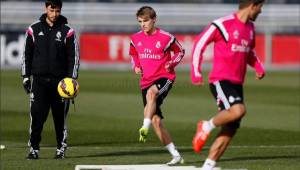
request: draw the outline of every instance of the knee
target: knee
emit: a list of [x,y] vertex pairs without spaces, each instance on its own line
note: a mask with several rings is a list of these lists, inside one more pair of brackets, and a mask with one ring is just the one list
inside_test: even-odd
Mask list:
[[151,89],[150,88],[147,92],[146,96],[147,102],[155,101],[157,97],[158,93],[156,90]]
[[245,116],[246,112],[246,110],[245,105],[241,104],[236,104],[238,105],[234,105],[231,109],[231,111],[235,116],[236,114],[236,118],[239,119]]
[[156,116],[153,116],[152,120],[152,124],[154,128],[159,128],[161,124],[161,120],[160,117],[159,117],[155,115]]

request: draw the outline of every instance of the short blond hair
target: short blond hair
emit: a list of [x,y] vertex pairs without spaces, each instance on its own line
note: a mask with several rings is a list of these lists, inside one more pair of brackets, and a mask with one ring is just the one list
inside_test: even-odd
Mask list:
[[136,16],[137,18],[143,16],[147,16],[151,18],[151,19],[156,18],[156,13],[154,9],[152,7],[148,6],[143,6],[136,12]]

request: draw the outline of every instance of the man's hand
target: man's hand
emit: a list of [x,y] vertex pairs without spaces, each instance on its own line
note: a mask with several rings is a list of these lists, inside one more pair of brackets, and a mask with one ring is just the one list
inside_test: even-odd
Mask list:
[[167,64],[165,66],[166,71],[169,73],[173,71],[174,70],[174,66],[173,66],[171,61],[169,62],[167,62]]
[[260,80],[264,78],[265,74],[266,73],[256,73],[256,80]]
[[135,67],[134,70],[136,74],[142,74],[142,72],[141,68],[137,67]]
[[29,94],[31,91],[31,82],[30,78],[26,77],[24,77],[23,80],[23,86],[26,93]]
[[168,73],[169,73],[174,69],[171,67],[171,63],[169,61],[167,64],[166,62],[165,68]]

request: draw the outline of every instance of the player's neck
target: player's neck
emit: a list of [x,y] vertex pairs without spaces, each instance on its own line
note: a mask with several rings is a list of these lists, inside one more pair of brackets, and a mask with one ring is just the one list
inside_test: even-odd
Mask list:
[[148,32],[145,32],[146,35],[151,35],[155,34],[157,30],[156,27],[152,27],[154,28],[152,29]]
[[54,23],[46,17],[46,21],[49,26],[52,27],[53,27]]
[[241,11],[240,9],[237,13],[237,17],[238,19],[239,20],[243,23],[245,23],[249,21],[249,11],[247,9],[243,9]]

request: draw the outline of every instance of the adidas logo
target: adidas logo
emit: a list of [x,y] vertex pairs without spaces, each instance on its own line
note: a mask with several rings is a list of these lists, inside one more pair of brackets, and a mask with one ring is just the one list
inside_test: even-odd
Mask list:
[[43,31],[39,32],[39,34],[37,35],[42,36],[45,34],[42,32]]

